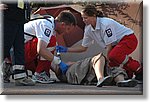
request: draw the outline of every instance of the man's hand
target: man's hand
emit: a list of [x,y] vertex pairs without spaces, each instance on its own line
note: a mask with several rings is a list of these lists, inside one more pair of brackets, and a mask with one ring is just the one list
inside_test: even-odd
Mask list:
[[59,65],[61,63],[61,59],[58,57],[54,56],[52,63],[56,64],[54,65]]
[[56,46],[56,51],[60,53],[63,52],[61,53],[66,53],[68,50],[68,48],[63,46]]
[[8,9],[7,5],[5,4],[0,4],[0,10],[4,10]]
[[60,62],[59,66],[63,74],[65,74],[68,68],[68,65],[61,61],[61,64]]

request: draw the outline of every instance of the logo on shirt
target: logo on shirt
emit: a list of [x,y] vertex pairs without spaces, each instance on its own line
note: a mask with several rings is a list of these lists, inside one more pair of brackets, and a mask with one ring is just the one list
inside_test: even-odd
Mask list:
[[106,30],[105,31],[108,37],[111,37],[112,36],[112,32],[110,28]]
[[46,28],[44,32],[44,33],[48,38],[50,36],[51,32],[51,30],[47,28]]

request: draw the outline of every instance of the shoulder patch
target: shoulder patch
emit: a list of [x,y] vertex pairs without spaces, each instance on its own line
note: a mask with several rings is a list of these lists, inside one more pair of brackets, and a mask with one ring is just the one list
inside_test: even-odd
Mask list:
[[112,36],[112,32],[110,28],[106,30],[105,31],[108,37],[111,37]]
[[44,33],[48,38],[50,36],[51,32],[51,30],[47,28],[46,28],[44,32]]

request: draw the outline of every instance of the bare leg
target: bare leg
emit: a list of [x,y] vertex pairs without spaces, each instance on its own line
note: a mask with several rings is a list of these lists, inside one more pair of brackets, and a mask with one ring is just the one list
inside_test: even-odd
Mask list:
[[103,74],[104,71],[105,59],[102,55],[101,53],[99,54],[98,55],[93,57],[91,61],[96,75],[98,81],[99,80],[100,80],[104,78],[104,72]]
[[113,79],[113,77],[112,76],[108,76],[104,77],[104,73],[105,59],[104,57],[101,53],[99,54],[98,55],[93,57],[91,61],[96,75],[98,81],[96,86],[99,87],[101,87],[105,85],[108,86],[106,85],[111,85],[111,83]]

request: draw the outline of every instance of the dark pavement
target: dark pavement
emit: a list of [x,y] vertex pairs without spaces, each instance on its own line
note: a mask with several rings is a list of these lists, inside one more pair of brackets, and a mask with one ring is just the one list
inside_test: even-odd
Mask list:
[[56,83],[48,84],[44,84],[36,83],[36,85],[34,86],[15,86],[14,81],[12,78],[10,83],[4,83],[4,85],[3,92],[0,94],[9,95],[142,95],[143,93],[143,84],[139,83],[136,87],[125,87],[109,86],[97,87],[93,85],[73,85],[65,83],[60,83],[53,72],[51,72],[51,78],[56,79]]
[[1,93],[7,95],[11,94],[20,95],[142,95],[143,93],[143,89],[141,84],[139,84],[135,87],[129,88],[130,87],[125,87],[109,86],[98,87],[94,86],[76,85],[70,85],[65,83],[61,83],[45,84],[36,84],[36,86],[15,86],[14,83],[5,83],[4,86],[4,91]]
[[125,87],[109,86],[97,87],[93,85],[73,85],[65,83],[60,83],[56,78],[54,74],[53,73],[52,78],[53,78],[57,80],[57,82],[56,83],[48,84],[42,84],[38,83],[34,86],[16,86],[15,87],[13,79],[12,81],[11,79],[11,83],[4,83],[4,88],[2,93],[0,94],[11,95],[43,95],[142,95],[143,93],[143,84],[139,83],[136,87]]

